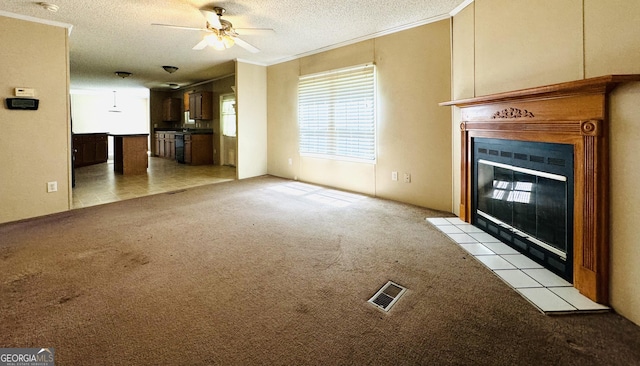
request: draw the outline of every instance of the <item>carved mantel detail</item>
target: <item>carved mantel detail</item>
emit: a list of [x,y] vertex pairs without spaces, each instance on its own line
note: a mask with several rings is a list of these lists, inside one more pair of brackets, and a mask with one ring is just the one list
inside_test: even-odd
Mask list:
[[590,120],[586,121],[582,121],[580,126],[582,135],[587,136],[600,136],[601,132],[601,125],[602,121],[598,120]]
[[523,110],[518,108],[510,107],[494,113],[491,118],[494,119],[503,119],[510,118],[508,119],[519,118],[533,118],[535,117],[533,113],[527,110]]
[[456,106],[461,109],[460,138],[460,177],[460,219],[471,223],[472,197],[472,147],[474,138],[491,138],[569,144],[574,146],[575,159],[579,163],[574,166],[573,258],[574,274],[573,285],[582,293],[596,302],[607,304],[609,300],[609,229],[608,114],[607,109],[608,95],[619,83],[640,81],[640,75],[608,75],[594,78],[441,103],[440,106]]

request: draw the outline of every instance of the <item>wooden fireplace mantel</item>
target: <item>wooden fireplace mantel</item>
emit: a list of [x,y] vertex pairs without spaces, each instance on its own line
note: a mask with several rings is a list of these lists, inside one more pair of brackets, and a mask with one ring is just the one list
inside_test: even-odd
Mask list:
[[573,245],[574,273],[573,284],[582,294],[599,303],[608,304],[609,298],[609,156],[608,95],[619,83],[640,81],[640,74],[627,75],[611,75],[466,99],[444,102],[440,106],[456,106],[461,108],[461,193],[460,218],[469,223],[471,219],[472,155],[472,145],[474,137],[553,143],[569,144],[574,146],[574,200]]

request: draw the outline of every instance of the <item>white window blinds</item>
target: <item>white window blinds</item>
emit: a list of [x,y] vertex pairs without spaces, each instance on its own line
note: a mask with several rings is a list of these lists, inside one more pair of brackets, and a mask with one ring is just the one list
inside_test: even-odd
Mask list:
[[365,160],[371,162],[376,160],[375,141],[375,65],[367,65],[300,77],[299,82],[299,98],[298,102],[299,112],[299,130],[300,154],[305,155],[317,155],[323,157]]

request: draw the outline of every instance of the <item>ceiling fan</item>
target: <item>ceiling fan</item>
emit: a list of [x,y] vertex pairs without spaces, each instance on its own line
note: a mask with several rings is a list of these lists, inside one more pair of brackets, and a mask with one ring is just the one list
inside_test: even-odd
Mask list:
[[206,24],[205,28],[197,28],[174,25],[153,23],[152,25],[159,26],[190,30],[196,30],[211,33],[207,35],[197,44],[192,48],[195,50],[201,50],[208,46],[211,46],[218,50],[223,50],[231,47],[236,44],[248,51],[254,53],[261,51],[254,46],[243,40],[239,36],[238,29],[242,34],[244,31],[257,32],[273,32],[273,29],[265,28],[234,28],[232,23],[222,18],[222,15],[227,11],[221,7],[215,7],[211,10],[207,9],[200,10],[206,19]]

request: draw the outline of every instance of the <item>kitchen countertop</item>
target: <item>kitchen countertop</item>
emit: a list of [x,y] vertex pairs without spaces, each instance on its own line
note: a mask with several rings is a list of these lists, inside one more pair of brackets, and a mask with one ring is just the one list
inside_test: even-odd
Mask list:
[[149,136],[149,134],[147,133],[140,133],[138,134],[108,134],[109,136],[118,137],[130,137],[145,136]]
[[164,128],[157,128],[153,130],[155,131],[153,132],[170,132],[186,134],[213,134],[213,130],[211,129],[192,129]]

